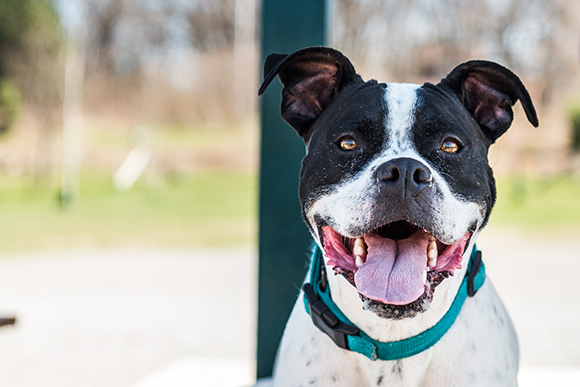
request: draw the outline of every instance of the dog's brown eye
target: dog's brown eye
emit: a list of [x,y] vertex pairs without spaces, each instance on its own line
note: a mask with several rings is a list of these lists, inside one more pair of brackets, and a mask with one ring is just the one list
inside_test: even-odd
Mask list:
[[340,142],[340,147],[344,150],[353,150],[357,148],[359,146],[358,145],[355,139],[351,137],[344,137]]
[[440,149],[444,152],[447,153],[452,154],[456,153],[459,149],[459,146],[455,141],[451,140],[445,140],[442,145]]

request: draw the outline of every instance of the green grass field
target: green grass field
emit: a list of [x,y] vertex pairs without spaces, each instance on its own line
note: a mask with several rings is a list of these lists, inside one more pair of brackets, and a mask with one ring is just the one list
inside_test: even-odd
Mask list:
[[0,251],[27,250],[31,249],[129,245],[134,246],[209,246],[253,243],[256,233],[256,175],[248,172],[201,172],[191,176],[184,176],[161,187],[148,189],[144,181],[140,181],[128,192],[117,192],[111,186],[110,179],[99,173],[83,176],[81,184],[81,203],[74,209],[64,209],[58,204],[58,186],[49,185],[43,188],[34,188],[21,178],[3,178],[0,182],[0,243]]
[[568,177],[554,177],[547,179],[529,179],[514,177],[499,177],[498,182],[498,199],[489,224],[496,226],[505,226],[521,228],[525,231],[575,236],[580,238],[580,179]]
[[[64,209],[58,204],[58,184],[45,184],[42,188],[34,187],[28,179],[21,177],[0,177],[0,251],[77,248],[100,246],[159,246],[170,247],[221,246],[256,243],[257,225],[257,175],[252,172],[200,172],[191,176],[184,176],[149,190],[143,179],[129,192],[117,192],[111,186],[110,177],[102,173],[85,174],[82,179],[82,197],[80,205],[73,209]],[[567,178],[554,178],[550,180],[538,180],[501,177],[498,181],[498,201],[490,222],[490,226],[517,228],[526,231],[580,236],[580,181]]]

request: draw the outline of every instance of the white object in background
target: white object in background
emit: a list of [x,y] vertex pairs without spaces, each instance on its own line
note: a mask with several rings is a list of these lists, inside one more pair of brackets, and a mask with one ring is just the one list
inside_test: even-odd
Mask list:
[[121,165],[113,178],[113,187],[119,191],[126,191],[133,187],[138,178],[141,176],[152,159],[152,150],[145,144],[139,144],[135,146]]
[[86,17],[84,2],[72,2],[68,4],[80,19],[76,20],[68,18],[64,21],[68,28],[68,35],[66,51],[65,77],[63,103],[63,133],[61,181],[61,203],[68,208],[76,207],[80,201],[80,167],[82,160],[82,115],[84,88],[87,28],[86,23],[82,22]]

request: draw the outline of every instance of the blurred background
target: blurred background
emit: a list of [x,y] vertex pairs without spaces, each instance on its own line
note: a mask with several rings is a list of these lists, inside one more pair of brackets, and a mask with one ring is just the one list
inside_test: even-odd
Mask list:
[[[253,384],[255,372],[256,256],[259,128],[257,90],[260,78],[260,0],[0,0],[0,317],[17,316],[17,325],[0,328],[0,386],[155,386],[159,385],[240,386]],[[347,55],[364,78],[382,81],[437,82],[459,63],[476,58],[496,61],[516,72],[530,91],[541,121],[538,129],[529,126],[520,107],[516,107],[514,125],[491,149],[489,158],[498,180],[499,199],[490,224],[480,241],[489,270],[513,317],[520,336],[523,366],[528,383],[549,372],[577,377],[580,366],[580,305],[575,297],[580,261],[575,244],[580,241],[580,3],[573,0],[442,0],[436,1],[332,0],[330,42]]]

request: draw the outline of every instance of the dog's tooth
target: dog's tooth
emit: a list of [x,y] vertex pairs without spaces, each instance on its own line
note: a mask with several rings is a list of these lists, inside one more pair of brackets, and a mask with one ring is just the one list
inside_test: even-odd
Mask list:
[[363,238],[359,237],[357,238],[356,238],[354,243],[353,254],[362,258],[366,253],[366,247]]
[[428,262],[428,266],[432,268],[434,268],[435,267],[437,263],[437,259],[429,259]]
[[365,262],[365,257],[367,252],[366,250],[366,246],[362,237],[357,237],[354,242],[353,253],[355,257],[355,263],[357,267],[361,267]]
[[424,270],[423,273],[423,282],[424,284],[427,280],[427,270]]
[[437,243],[434,241],[432,241],[428,244],[427,253],[428,258],[432,259],[437,258],[438,254]]
[[432,259],[436,259],[438,255],[438,252],[436,242],[430,242],[428,246],[427,254],[428,258]]
[[427,252],[428,262],[428,266],[433,267],[435,267],[437,263],[438,252],[437,247],[437,243],[434,241],[430,241],[428,247]]

